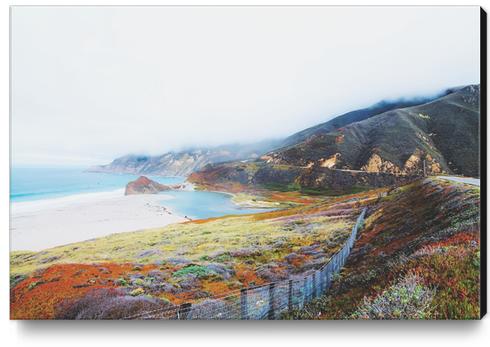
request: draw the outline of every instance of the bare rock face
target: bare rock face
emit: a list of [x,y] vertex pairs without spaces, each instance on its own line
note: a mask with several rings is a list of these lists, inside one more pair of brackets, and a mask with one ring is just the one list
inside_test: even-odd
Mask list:
[[393,174],[401,174],[401,169],[391,162],[380,157],[378,154],[374,153],[369,159],[365,165],[361,167],[361,170],[371,173],[376,173],[385,172]]
[[125,195],[144,194],[154,194],[158,193],[162,191],[166,191],[171,189],[171,187],[164,185],[150,179],[145,176],[141,176],[134,181],[129,182],[126,186]]

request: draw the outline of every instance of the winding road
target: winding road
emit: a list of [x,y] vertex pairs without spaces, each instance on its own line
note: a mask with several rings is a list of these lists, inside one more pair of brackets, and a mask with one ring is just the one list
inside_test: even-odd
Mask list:
[[443,179],[456,182],[469,184],[477,186],[480,186],[480,179],[468,177],[450,176],[437,176],[437,178]]

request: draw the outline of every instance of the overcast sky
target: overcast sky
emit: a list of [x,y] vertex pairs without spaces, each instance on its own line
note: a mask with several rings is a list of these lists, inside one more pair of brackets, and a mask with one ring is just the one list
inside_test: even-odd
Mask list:
[[405,8],[359,7],[278,7],[243,8],[220,7],[128,7],[124,8],[96,7],[14,7],[12,11],[11,51],[12,59],[12,157],[14,165],[87,165],[107,162],[118,156],[130,153],[158,154],[187,146],[245,142],[282,137],[354,109],[370,105],[382,99],[428,95],[449,87],[479,82],[479,7],[409,7]]

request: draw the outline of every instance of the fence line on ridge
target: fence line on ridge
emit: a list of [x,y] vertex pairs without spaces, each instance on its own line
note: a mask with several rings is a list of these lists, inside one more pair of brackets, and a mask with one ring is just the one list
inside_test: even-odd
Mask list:
[[308,275],[298,276],[286,280],[245,288],[227,293],[222,296],[207,299],[197,303],[187,303],[177,306],[140,313],[123,319],[164,319],[177,320],[200,319],[220,319],[229,320],[236,319],[247,320],[278,319],[283,312],[302,308],[310,301],[326,293],[330,287],[334,275],[339,273],[346,261],[356,240],[359,228],[363,225],[366,208],[364,208],[357,219],[349,237],[342,248],[333,255],[320,269],[307,271]]

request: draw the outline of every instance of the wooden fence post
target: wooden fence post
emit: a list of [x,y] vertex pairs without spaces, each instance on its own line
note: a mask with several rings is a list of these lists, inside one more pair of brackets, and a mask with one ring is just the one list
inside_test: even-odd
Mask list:
[[331,267],[330,263],[329,263],[326,268],[325,278],[326,282],[325,291],[327,292],[330,287],[331,281]]
[[291,312],[293,308],[293,280],[289,280],[288,283],[288,310]]
[[240,299],[241,315],[241,319],[243,320],[247,320],[249,319],[248,314],[248,300],[247,295],[248,291],[247,288],[243,288],[240,292]]
[[308,277],[304,277],[304,283],[303,285],[304,289],[303,287],[304,295],[303,306],[305,305],[308,299]]
[[190,312],[192,304],[190,303],[183,303],[185,304],[181,304],[178,309],[178,313],[177,317],[179,320],[183,320],[190,319]]
[[275,296],[275,283],[270,283],[269,286],[269,306],[268,319],[270,320],[274,320],[275,318],[275,306],[274,302]]
[[321,275],[322,273],[322,295],[326,293],[327,289],[327,266],[325,266],[322,270]]
[[317,288],[316,277],[316,273],[315,271],[312,275],[313,284],[312,285],[312,294],[313,292],[312,298],[317,298],[318,294],[317,296]]

